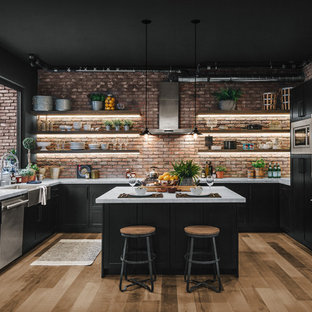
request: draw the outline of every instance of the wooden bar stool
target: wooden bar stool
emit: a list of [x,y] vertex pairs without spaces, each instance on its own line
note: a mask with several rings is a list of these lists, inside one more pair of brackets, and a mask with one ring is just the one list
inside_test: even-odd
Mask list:
[[[121,265],[120,280],[119,289],[123,292],[127,290],[127,288],[136,285],[142,287],[153,293],[154,287],[154,281],[156,281],[156,275],[155,270],[154,261],[156,257],[152,250],[150,237],[155,234],[156,228],[152,226],[140,225],[135,226],[131,226],[125,227],[120,229],[121,236],[124,237],[123,251],[121,258]],[[149,278],[144,280],[129,279],[127,273],[127,264],[148,264],[149,272]],[[139,238],[146,238],[146,251],[128,251],[128,239],[137,239]],[[147,259],[141,260],[133,260],[127,257],[133,255],[137,255],[142,254],[147,257]],[[123,280],[123,276],[125,276],[125,280],[132,283],[126,285],[123,289],[122,284]],[[151,286],[148,286],[145,282],[150,281]]]
[[[200,287],[206,287],[211,289],[217,292],[221,292],[223,289],[220,276],[219,264],[219,260],[217,253],[215,238],[219,235],[220,229],[216,227],[204,225],[195,225],[193,226],[188,226],[184,228],[184,232],[188,237],[188,247],[186,255],[185,253],[186,264],[185,262],[184,281],[187,283],[186,288],[187,292],[191,293],[191,292]],[[191,280],[191,271],[192,263],[199,264],[212,264],[214,268],[213,280],[207,280],[202,282],[195,280]],[[200,251],[194,251],[194,239],[201,239],[206,238],[211,239],[212,245],[212,252]],[[194,254],[196,256],[203,256],[209,259],[207,260],[199,260],[193,258]],[[218,288],[214,287],[212,283],[218,281]],[[190,283],[196,284],[194,285],[196,286],[190,287]]]

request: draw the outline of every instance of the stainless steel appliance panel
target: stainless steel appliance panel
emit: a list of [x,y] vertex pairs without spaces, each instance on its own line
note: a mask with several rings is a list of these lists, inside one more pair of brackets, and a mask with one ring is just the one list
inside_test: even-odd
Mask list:
[[2,217],[1,215],[0,238],[0,269],[7,265],[14,260],[22,255],[23,232],[24,214],[24,208],[28,202],[27,195],[4,201],[1,204],[1,209]]

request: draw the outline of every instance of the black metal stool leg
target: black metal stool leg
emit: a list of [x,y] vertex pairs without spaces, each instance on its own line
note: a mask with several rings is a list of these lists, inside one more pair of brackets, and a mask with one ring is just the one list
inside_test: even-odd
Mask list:
[[[213,265],[213,282],[217,281],[216,280],[216,267],[214,263]],[[212,252],[214,255],[214,246],[212,238],[210,241],[211,243]]]
[[152,265],[152,259],[151,254],[150,241],[149,237],[146,237],[147,248],[148,262],[149,269],[150,281],[151,285],[150,292],[153,292],[154,288],[154,281]]
[[127,288],[122,289],[122,283],[124,271],[125,264],[125,260],[127,247],[127,237],[125,237],[124,240],[123,252],[121,261],[122,261],[121,265],[120,280],[119,287],[120,291],[124,292],[126,289]]
[[[153,281],[155,282],[157,278],[156,275],[156,267],[154,259],[152,262],[153,276]],[[151,254],[154,255],[153,240],[152,238],[150,241],[151,250]]]
[[215,237],[212,237],[213,246],[214,252],[215,262],[216,260],[215,265],[217,276],[219,286],[218,288],[218,292],[221,292],[223,289],[222,283],[221,282],[219,266],[219,262],[217,252],[216,246]]
[[187,241],[187,249],[185,257],[185,261],[184,276],[184,282],[186,282],[186,278],[188,265],[188,260],[190,245],[190,239],[188,236]]
[[187,292],[189,292],[190,293],[191,291],[189,286],[190,282],[191,269],[193,257],[194,242],[194,238],[192,237],[191,236],[190,243],[190,249],[189,256],[187,261],[188,263],[187,280],[187,284],[186,288]]

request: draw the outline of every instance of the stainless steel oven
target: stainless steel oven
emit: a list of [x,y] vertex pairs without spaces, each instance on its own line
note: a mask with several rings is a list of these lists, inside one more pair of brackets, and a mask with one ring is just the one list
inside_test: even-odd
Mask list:
[[312,144],[311,139],[312,139],[311,135],[312,125],[312,118],[308,118],[310,119],[301,120],[296,122],[292,122],[291,125],[291,153],[294,154],[312,154]]

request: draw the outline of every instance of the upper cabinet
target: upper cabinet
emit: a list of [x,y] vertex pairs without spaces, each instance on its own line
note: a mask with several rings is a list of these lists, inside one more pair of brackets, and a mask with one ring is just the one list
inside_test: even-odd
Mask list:
[[311,79],[300,85],[291,90],[291,121],[295,121],[303,119],[310,118],[312,113],[312,79]]

